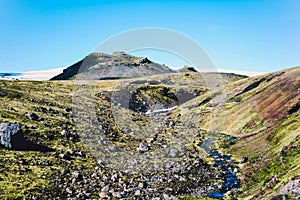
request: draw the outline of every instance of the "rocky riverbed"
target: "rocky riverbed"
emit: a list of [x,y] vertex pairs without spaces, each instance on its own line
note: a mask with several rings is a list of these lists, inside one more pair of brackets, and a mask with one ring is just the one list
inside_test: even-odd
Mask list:
[[213,168],[214,166],[216,170],[220,170],[222,175],[221,178],[220,182],[217,186],[210,190],[207,196],[213,198],[223,198],[226,193],[232,194],[233,193],[237,191],[241,186],[241,181],[238,177],[237,174],[240,170],[237,166],[238,163],[232,159],[230,155],[223,154],[219,153],[215,147],[215,145],[218,141],[218,140],[222,138],[228,141],[232,141],[236,139],[236,138],[216,133],[210,133],[206,135],[206,139],[202,142],[200,146],[209,154],[209,156],[213,158],[213,163],[212,161]]
[[[93,153],[75,147],[65,151],[56,151],[48,153],[49,158],[37,162],[18,154],[16,159],[20,168],[20,175],[29,173],[36,165],[51,169],[53,173],[48,175],[49,187],[43,188],[38,194],[32,193],[28,194],[29,199],[39,199],[46,196],[52,199],[96,199],[94,198],[125,199],[176,199],[183,196],[210,197],[211,198],[222,198],[227,191],[233,192],[240,187],[240,182],[236,175],[238,171],[234,163],[229,156],[218,153],[214,145],[218,139],[218,134],[207,134],[199,146],[207,152],[209,157],[213,159],[212,163],[203,160],[203,154],[193,149],[188,149],[184,148],[180,151],[175,148],[171,149],[168,154],[163,157],[160,163],[149,170],[144,171],[120,169],[106,164],[104,158],[98,157],[94,157]],[[157,134],[152,140],[141,143],[136,150],[139,155],[146,155],[154,149],[163,149],[168,147],[164,145],[167,141],[163,141],[162,135]],[[10,142],[16,131],[12,127],[17,127],[17,131],[21,131],[23,127],[18,124],[3,123],[1,126],[1,141]],[[175,129],[182,126],[179,122],[170,120],[167,115],[169,110],[158,114],[149,115],[149,118],[155,118],[165,126],[159,128],[166,129],[172,127]],[[62,128],[61,136],[72,143],[75,144],[79,142],[75,133],[67,128]],[[189,130],[200,140],[205,131],[194,133],[197,129],[192,127]],[[106,127],[102,121],[102,130],[112,130],[108,123]],[[55,170],[55,166],[59,163],[65,167],[60,170]],[[148,165],[147,160],[141,160],[139,165]],[[21,141],[16,141],[18,138],[12,139],[17,143],[22,143],[24,136]],[[72,113],[70,109],[66,108],[66,113]],[[115,139],[120,142],[120,137]],[[88,165],[84,163],[89,160]],[[95,162],[90,166],[91,161]]]

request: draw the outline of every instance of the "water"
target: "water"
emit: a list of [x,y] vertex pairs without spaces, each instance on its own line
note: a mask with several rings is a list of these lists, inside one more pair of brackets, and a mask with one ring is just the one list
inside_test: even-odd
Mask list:
[[18,80],[18,77],[22,75],[22,73],[0,73],[0,78],[2,78],[14,80]]
[[[215,134],[213,134],[200,145],[209,155],[211,157],[214,159],[215,166],[219,168],[225,175],[225,177],[221,186],[221,188],[208,194],[208,197],[212,198],[221,199],[224,197],[224,194],[233,189],[239,189],[241,186],[241,182],[238,178],[236,174],[233,172],[234,166],[229,155],[223,155],[213,149],[215,143],[218,139]],[[234,137],[231,137],[226,140],[231,141],[235,139]]]
[[20,73],[0,73],[0,77],[5,77],[18,76],[23,75]]

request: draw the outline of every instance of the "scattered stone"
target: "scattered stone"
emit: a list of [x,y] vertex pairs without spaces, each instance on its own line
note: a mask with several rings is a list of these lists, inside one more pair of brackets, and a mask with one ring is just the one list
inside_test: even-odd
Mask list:
[[64,107],[64,112],[68,112],[68,113],[72,111],[72,108],[66,107],[65,109]]
[[104,186],[101,190],[101,192],[108,192],[109,190],[109,185]]
[[41,164],[43,166],[51,166],[51,162],[47,161],[42,161]]
[[145,185],[147,184],[142,182],[138,184],[138,188],[142,189],[146,188],[147,185]]
[[113,197],[120,198],[122,197],[120,192],[113,192],[112,195]]
[[123,131],[124,133],[128,134],[132,132],[133,131],[129,128],[124,128]]
[[121,196],[126,196],[127,192],[126,191],[122,191],[121,194]]
[[170,151],[169,155],[173,158],[178,157],[179,157],[179,151],[176,149],[172,148]]
[[83,197],[87,196],[83,193],[80,193],[75,196],[79,199],[86,199]]
[[8,93],[9,92],[5,89],[0,87],[0,97],[3,97],[7,95]]
[[48,107],[47,110],[49,113],[54,114],[58,114],[58,111],[55,110],[50,107]]
[[100,192],[99,197],[102,198],[108,198],[108,196],[106,192]]
[[24,159],[20,159],[19,162],[19,164],[23,165],[27,165],[28,164]]
[[133,195],[138,196],[142,195],[141,194],[141,191],[140,190],[136,190],[135,194]]
[[241,164],[246,163],[248,161],[248,157],[242,157],[240,161]]
[[64,154],[59,154],[60,157],[66,160],[71,160],[71,158],[70,154],[66,153]]
[[63,175],[65,175],[69,173],[70,171],[67,169],[63,169],[62,172]]
[[146,152],[150,150],[150,148],[147,144],[141,143],[140,143],[139,147],[135,150],[142,152]]
[[70,135],[69,131],[68,131],[65,129],[63,129],[61,133],[62,136],[65,137],[69,137]]
[[66,191],[67,193],[72,194],[73,192],[71,189],[67,188]]
[[30,112],[28,113],[27,113],[24,115],[30,119],[30,120],[35,121],[44,121],[44,119],[39,117],[37,114]]
[[76,168],[79,170],[80,170],[84,169],[84,166],[82,165],[80,165]]
[[83,180],[83,176],[78,172],[76,171],[72,173],[72,177],[76,179],[77,180]]
[[41,124],[45,126],[47,126],[46,122],[45,121],[41,121]]

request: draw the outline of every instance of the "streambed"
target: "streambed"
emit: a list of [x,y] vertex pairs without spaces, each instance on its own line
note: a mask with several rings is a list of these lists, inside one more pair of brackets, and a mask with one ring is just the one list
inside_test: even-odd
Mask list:
[[[238,169],[234,162],[229,155],[219,153],[215,148],[215,144],[219,139],[219,134],[217,133],[209,133],[206,137],[206,138],[200,145],[201,149],[202,148],[208,153],[209,157],[213,158],[213,166],[220,170],[223,175],[224,173],[224,176],[222,176],[222,182],[221,187],[218,188],[213,191],[209,192],[207,196],[211,198],[223,198],[225,194],[229,191],[231,191],[238,190],[241,186],[241,181],[237,176]],[[236,138],[229,136],[227,136],[226,140],[229,141],[235,140]]]

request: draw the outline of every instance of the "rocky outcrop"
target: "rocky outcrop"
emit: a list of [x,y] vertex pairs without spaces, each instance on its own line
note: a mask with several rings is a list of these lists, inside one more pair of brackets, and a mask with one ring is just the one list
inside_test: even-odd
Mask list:
[[39,151],[45,152],[49,151],[52,151],[52,149],[45,146],[39,145],[25,139],[24,134],[21,129],[19,124],[4,123],[0,123],[0,146],[1,146],[8,149],[16,150],[20,150]]
[[199,72],[193,67],[192,67],[185,65],[187,66],[184,66],[183,68],[176,70],[179,72]]

